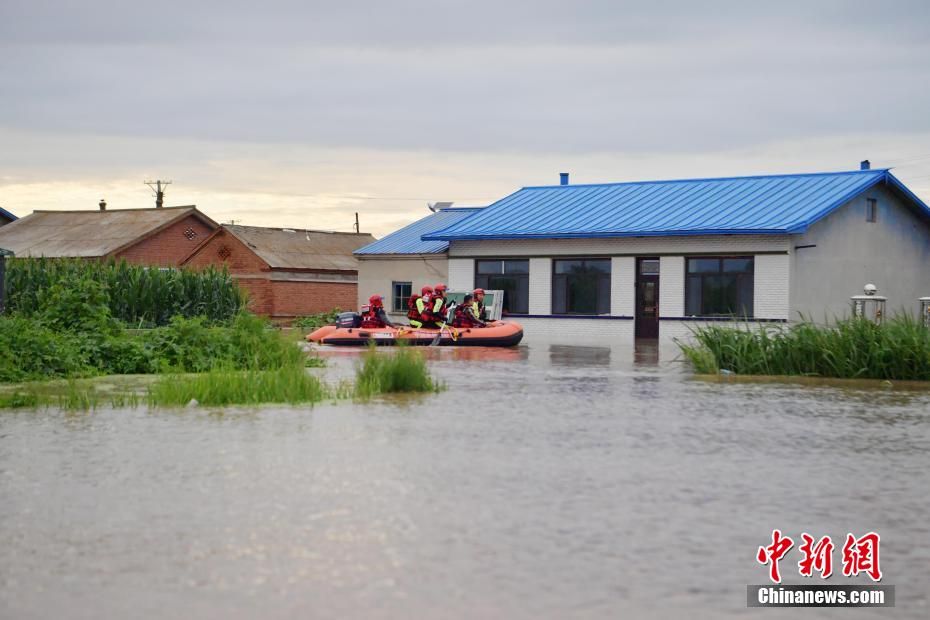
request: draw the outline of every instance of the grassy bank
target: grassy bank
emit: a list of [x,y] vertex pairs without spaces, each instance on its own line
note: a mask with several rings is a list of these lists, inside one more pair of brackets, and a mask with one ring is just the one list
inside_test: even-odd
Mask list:
[[830,326],[819,325],[805,321],[789,326],[739,328],[715,325],[698,328],[694,333],[694,344],[678,343],[697,373],[712,374],[724,370],[743,375],[792,375],[849,378],[930,381],[930,331],[910,316],[901,315],[877,325],[864,319],[847,319]]

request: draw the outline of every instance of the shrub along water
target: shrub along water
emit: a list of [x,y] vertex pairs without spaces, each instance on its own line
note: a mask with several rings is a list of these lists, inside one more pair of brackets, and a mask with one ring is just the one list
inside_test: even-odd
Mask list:
[[716,373],[722,368],[739,374],[772,375],[800,375],[845,378],[863,378],[897,380],[930,380],[930,330],[908,315],[899,315],[879,325],[860,318],[838,321],[834,326],[824,326],[805,321],[786,327],[738,328],[714,325],[697,329],[694,333],[696,344],[679,343],[680,348],[698,373]]
[[361,365],[357,369],[355,395],[364,399],[380,393],[414,392],[439,392],[443,387],[430,377],[423,354],[409,347],[399,346],[393,353],[383,352],[379,353],[373,344],[364,355]]
[[101,284],[111,316],[130,325],[143,326],[165,325],[175,316],[193,317],[203,316],[212,321],[231,320],[244,306],[244,295],[227,271],[211,268],[201,271],[150,268],[112,260],[103,262],[66,259],[22,258],[7,260],[5,284],[8,311],[26,316],[36,314],[42,305],[43,292],[58,284],[89,280]]

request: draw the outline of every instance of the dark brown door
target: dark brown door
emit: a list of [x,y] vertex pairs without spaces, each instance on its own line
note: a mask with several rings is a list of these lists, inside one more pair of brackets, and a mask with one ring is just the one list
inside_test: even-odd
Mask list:
[[659,332],[659,258],[638,258],[636,266],[635,338],[658,338]]

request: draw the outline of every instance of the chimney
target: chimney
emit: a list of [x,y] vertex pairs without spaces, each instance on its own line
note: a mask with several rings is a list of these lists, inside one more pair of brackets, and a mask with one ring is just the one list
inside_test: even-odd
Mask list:
[[101,199],[99,203],[99,210],[101,211],[105,211],[107,205],[105,199]]
[[560,185],[568,185],[569,183],[569,173],[565,172],[561,172],[563,173],[560,173]]
[[860,162],[860,170],[870,170],[870,161],[866,159]]

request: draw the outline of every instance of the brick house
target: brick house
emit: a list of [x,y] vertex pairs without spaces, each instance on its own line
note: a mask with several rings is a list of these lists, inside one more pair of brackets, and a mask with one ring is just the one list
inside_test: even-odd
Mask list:
[[573,341],[589,338],[603,343],[612,339],[688,337],[694,325],[737,318],[750,323],[788,322],[804,316],[823,321],[848,314],[851,296],[861,294],[865,283],[873,283],[888,300],[888,311],[916,311],[919,298],[930,294],[930,208],[886,169],[871,169],[866,160],[859,171],[578,185],[570,185],[564,173],[560,185],[524,188],[440,230],[421,235],[422,242],[448,242],[448,285],[464,291],[476,286],[505,290],[504,309],[523,325],[526,335]]
[[76,258],[99,259],[109,258],[124,259],[132,263],[159,266],[177,266],[206,238],[218,227],[217,223],[202,213],[194,206],[108,210],[102,205],[100,210],[64,211],[37,211],[0,228],[0,245],[10,250],[18,257]]
[[275,318],[284,319],[329,311],[335,308],[355,309],[358,284],[358,263],[352,254],[354,250],[375,240],[370,234],[347,233],[234,225],[222,225],[198,246],[181,264],[195,268],[225,265],[249,295],[249,307],[254,312]]

